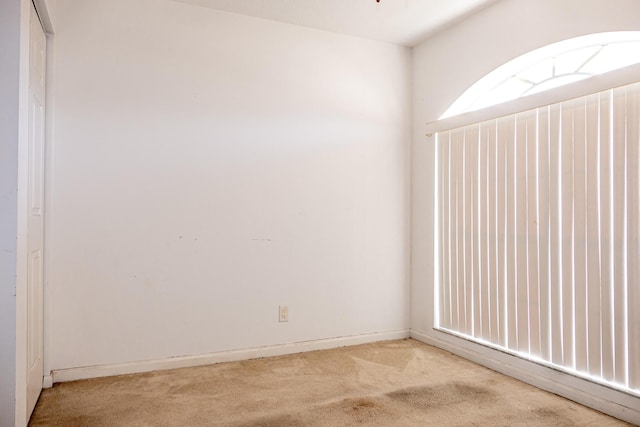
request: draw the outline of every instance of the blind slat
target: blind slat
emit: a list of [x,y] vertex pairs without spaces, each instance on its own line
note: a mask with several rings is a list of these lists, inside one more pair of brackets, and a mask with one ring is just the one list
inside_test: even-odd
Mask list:
[[474,193],[473,186],[474,182],[473,177],[475,169],[474,164],[473,148],[477,142],[477,136],[474,138],[472,129],[466,129],[464,137],[465,161],[463,170],[464,176],[464,189],[465,233],[464,239],[465,255],[465,285],[463,291],[464,311],[464,329],[469,335],[473,336],[473,288],[473,225],[474,221],[473,212],[473,197]]
[[529,342],[529,350],[531,354],[537,356],[541,356],[540,310],[541,306],[540,296],[539,269],[539,230],[538,197],[538,137],[537,114],[532,114],[526,117],[526,153],[527,157],[526,172],[527,198],[527,216],[526,229],[527,250],[528,308]]
[[586,195],[587,191],[586,180],[586,110],[585,99],[576,102],[573,131],[574,137],[574,232],[574,258],[573,262],[574,274],[575,301],[574,305],[575,315],[575,351],[576,369],[582,372],[588,372],[587,319],[587,266],[586,211]]
[[464,285],[465,276],[464,265],[464,212],[463,208],[464,188],[462,162],[464,158],[464,150],[463,152],[464,140],[463,134],[460,130],[451,132],[452,157],[451,162],[453,170],[452,175],[454,178],[456,198],[455,203],[455,217],[456,217],[454,230],[455,234],[455,250],[457,255],[455,259],[456,273],[456,279],[452,291],[452,329],[459,331],[463,330],[461,319],[461,309],[462,305],[461,290]]
[[601,272],[600,211],[602,206],[601,201],[599,181],[600,169],[599,154],[600,142],[598,126],[599,122],[599,95],[587,97],[586,108],[586,140],[587,144],[586,177],[586,217],[587,279],[586,288],[587,294],[586,315],[588,355],[588,372],[595,376],[601,376],[602,372],[601,319]]
[[450,257],[451,273],[449,277],[449,293],[450,297],[449,318],[450,329],[457,329],[458,325],[457,318],[457,300],[456,296],[458,284],[458,273],[457,230],[458,226],[457,209],[458,192],[457,188],[456,165],[457,156],[454,131],[448,132],[449,150],[450,148],[449,170],[448,170],[450,190],[450,234],[449,238],[450,242]]
[[449,134],[448,132],[438,136],[439,161],[443,169],[439,175],[440,179],[441,200],[444,202],[440,204],[440,224],[441,268],[442,280],[440,288],[440,313],[443,320],[443,326],[450,327],[451,323],[450,302],[450,286],[446,285],[451,282],[450,275],[450,246],[449,215],[450,209],[449,176],[450,167],[449,164]]
[[485,339],[490,340],[491,335],[490,318],[491,309],[490,298],[489,252],[489,205],[487,197],[489,196],[488,176],[489,176],[488,160],[489,138],[489,129],[486,125],[481,127],[481,139],[479,147],[480,151],[479,155],[480,167],[480,186],[479,201],[480,209],[479,220],[480,230],[479,228],[480,239],[479,252],[481,281],[479,293],[480,299],[480,312],[481,320],[480,336]]
[[507,204],[506,249],[506,263],[505,267],[507,271],[506,294],[507,301],[506,305],[507,317],[505,326],[507,330],[507,344],[509,349],[518,350],[517,331],[517,300],[516,287],[517,283],[516,268],[516,258],[517,236],[515,232],[516,220],[516,171],[515,167],[516,161],[516,156],[515,119],[510,119],[502,123],[505,128],[505,142],[507,155],[506,162],[507,175],[506,179],[507,183]]
[[625,248],[626,196],[626,119],[626,97],[624,89],[616,89],[613,93],[613,124],[614,192],[613,211],[614,233],[614,298],[613,304],[614,320],[615,382],[627,384],[627,356],[626,352],[627,346],[626,341],[627,337],[626,306],[626,257]]
[[601,276],[602,354],[602,370],[603,378],[608,381],[614,381],[614,357],[613,288],[613,214],[612,210],[614,189],[613,190],[612,139],[611,114],[611,91],[606,92],[600,95],[600,182],[600,199],[601,219],[600,223],[601,237]]
[[574,271],[573,267],[574,253],[573,239],[574,225],[574,200],[573,191],[574,187],[573,114],[573,106],[570,104],[562,107],[562,111],[560,128],[561,164],[561,212],[562,218],[561,227],[562,243],[562,261],[561,265],[562,275],[561,285],[562,289],[562,324],[563,346],[563,365],[573,368],[575,367],[574,348]]
[[470,295],[469,301],[471,305],[472,335],[478,337],[482,338],[482,327],[481,314],[483,308],[481,304],[480,291],[483,285],[482,281],[480,256],[482,251],[481,242],[481,220],[482,216],[480,190],[481,192],[480,165],[480,155],[482,142],[480,138],[479,127],[476,125],[467,128],[466,136],[469,140],[470,158],[469,170],[471,177],[472,208],[471,211],[471,238],[472,246],[471,250],[472,278],[469,289]]
[[527,132],[526,119],[525,115],[519,115],[516,124],[516,139],[515,143],[516,159],[516,208],[515,219],[516,225],[515,229],[516,239],[516,270],[517,274],[516,293],[517,304],[516,308],[517,316],[518,351],[529,352],[529,324],[528,265],[527,250],[528,214],[527,205],[528,201],[527,172]]
[[496,123],[491,123],[486,127],[487,155],[487,203],[488,207],[487,214],[487,242],[488,264],[487,268],[489,292],[488,296],[489,338],[491,342],[500,342],[499,325],[498,321],[499,311],[499,299],[500,295],[498,290],[499,282],[497,275],[498,269],[498,192],[499,186],[498,179],[497,158],[498,154],[496,128]]
[[507,277],[507,232],[507,211],[508,207],[507,200],[507,183],[509,180],[507,174],[507,127],[504,120],[499,120],[496,124],[497,169],[498,176],[497,185],[497,204],[498,216],[497,220],[498,234],[498,255],[496,260],[498,285],[497,305],[498,341],[499,345],[507,346],[507,331],[508,317],[506,313],[507,307],[507,288],[508,284]]
[[629,387],[633,389],[640,389],[640,316],[638,312],[640,305],[640,128],[640,92],[637,87],[627,89],[627,137],[628,211],[627,217],[628,227],[627,241],[628,277],[627,288],[628,338],[628,363]]
[[550,218],[549,179],[550,175],[549,162],[549,107],[539,110],[538,119],[538,203],[539,245],[538,249],[539,263],[539,292],[540,298],[539,302],[540,312],[540,357],[548,361],[551,356],[551,336],[548,332],[552,326],[551,319],[551,286],[549,258],[550,254]]
[[550,110],[549,131],[549,166],[550,182],[554,183],[549,190],[550,247],[549,255],[550,259],[551,289],[551,323],[552,327],[550,332],[552,352],[551,361],[558,365],[563,365],[563,323],[564,319],[562,310],[563,306],[562,267],[562,240],[561,185],[561,144],[560,135],[561,113],[560,106],[551,106]]

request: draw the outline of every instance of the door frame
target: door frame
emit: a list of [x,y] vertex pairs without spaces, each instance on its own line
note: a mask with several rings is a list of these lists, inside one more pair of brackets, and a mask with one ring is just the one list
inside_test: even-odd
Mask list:
[[52,179],[53,135],[53,103],[54,99],[53,86],[53,71],[54,33],[54,17],[55,11],[51,8],[55,6],[55,0],[32,0],[46,36],[46,71],[45,136],[44,171],[44,249],[43,284],[44,288],[43,303],[43,331],[44,337],[43,348],[43,388],[51,388],[53,384],[51,357],[50,333],[51,323],[51,303],[52,299],[51,286],[48,279],[51,263],[50,243],[52,238],[51,234],[52,206],[50,195]]

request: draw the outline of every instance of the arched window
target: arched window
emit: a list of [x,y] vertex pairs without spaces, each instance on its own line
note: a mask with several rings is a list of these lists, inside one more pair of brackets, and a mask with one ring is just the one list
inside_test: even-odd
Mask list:
[[441,118],[444,118],[479,109],[560,86],[595,75],[632,65],[640,62],[640,31],[623,31],[619,32],[598,33],[570,39],[542,47],[514,59],[496,69],[477,82],[461,95],[447,110]]

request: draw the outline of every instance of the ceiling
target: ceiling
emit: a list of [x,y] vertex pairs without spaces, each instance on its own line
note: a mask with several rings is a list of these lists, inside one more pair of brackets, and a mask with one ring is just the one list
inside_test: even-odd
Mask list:
[[378,3],[374,0],[175,0],[182,2],[228,12],[246,15],[299,25],[307,27],[409,46],[413,46],[444,27],[497,0],[382,0]]

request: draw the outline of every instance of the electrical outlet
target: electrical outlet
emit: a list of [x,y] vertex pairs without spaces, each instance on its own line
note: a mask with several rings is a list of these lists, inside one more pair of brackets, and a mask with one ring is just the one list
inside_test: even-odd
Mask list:
[[288,322],[288,306],[279,306],[279,322]]

